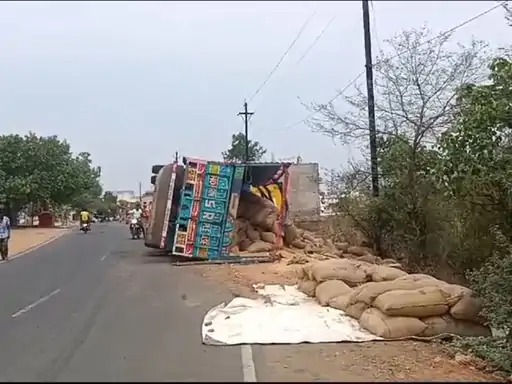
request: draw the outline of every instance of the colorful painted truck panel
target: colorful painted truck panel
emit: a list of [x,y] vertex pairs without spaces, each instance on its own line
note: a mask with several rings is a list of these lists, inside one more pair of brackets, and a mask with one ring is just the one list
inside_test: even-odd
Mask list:
[[218,258],[222,247],[224,231],[234,170],[234,166],[204,161],[196,159],[186,158],[186,167],[185,183],[182,192],[180,209],[173,253],[178,255],[210,259]]

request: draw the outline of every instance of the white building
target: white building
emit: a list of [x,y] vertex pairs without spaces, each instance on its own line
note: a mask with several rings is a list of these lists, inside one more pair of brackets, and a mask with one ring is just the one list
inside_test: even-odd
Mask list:
[[129,202],[134,202],[139,200],[139,198],[135,193],[133,190],[120,190],[111,192],[117,197],[118,201],[123,200]]

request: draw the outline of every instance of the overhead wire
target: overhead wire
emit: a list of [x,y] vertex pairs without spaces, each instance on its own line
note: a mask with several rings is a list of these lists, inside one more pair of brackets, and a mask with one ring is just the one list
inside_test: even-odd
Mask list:
[[[333,16],[335,17],[331,18],[314,40],[308,47],[304,52],[296,63],[295,65],[299,65],[309,54],[328,29],[333,22],[334,22],[337,17],[338,16]],[[259,103],[256,108],[253,109],[257,110],[262,105],[267,98],[265,96]]]
[[272,76],[274,74],[290,51],[296,43],[310,22],[316,14],[315,11],[303,24],[287,49],[281,57],[277,63],[267,76],[263,82],[249,99],[248,101],[253,100],[256,95],[260,92],[267,83]]
[[[494,6],[461,23],[442,33],[415,46],[400,52],[390,57],[383,59],[372,65],[372,67],[378,66],[412,51],[419,47],[429,43],[435,40],[443,37],[472,22],[484,16],[507,3],[507,1],[505,0]],[[333,102],[343,95],[345,91],[359,79],[365,72],[365,70],[363,70],[331,99],[325,104],[329,104]],[[285,130],[292,128],[305,122],[318,113],[319,111],[317,110],[312,112],[307,116],[298,122],[276,129],[276,131]]]
[[312,43],[305,51],[303,54],[296,63],[297,65],[305,59],[309,53],[326,32],[330,26],[335,20],[337,17],[335,14],[317,36]]

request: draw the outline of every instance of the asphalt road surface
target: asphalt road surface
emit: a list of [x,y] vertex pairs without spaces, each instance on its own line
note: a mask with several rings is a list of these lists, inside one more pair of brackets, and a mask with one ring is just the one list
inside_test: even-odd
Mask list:
[[172,267],[167,258],[148,256],[142,240],[131,240],[124,224],[94,224],[92,232],[84,234],[75,229],[57,240],[30,253],[0,265],[0,381],[245,381],[251,381],[254,368],[249,350],[239,347],[210,347],[202,344],[200,332],[202,319],[207,310],[222,301],[232,298],[222,287],[209,284],[182,267]]

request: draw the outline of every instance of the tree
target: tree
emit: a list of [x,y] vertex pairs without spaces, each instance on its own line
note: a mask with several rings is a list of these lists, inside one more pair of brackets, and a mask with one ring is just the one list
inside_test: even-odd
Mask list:
[[[232,140],[231,147],[226,151],[222,152],[223,159],[226,161],[243,162],[245,161],[245,135],[242,133],[232,134]],[[260,161],[267,151],[263,147],[258,141],[254,141],[248,140],[249,152],[249,157],[248,161],[253,162]]]
[[21,207],[29,203],[62,205],[63,204],[75,204],[81,195],[87,195],[93,198],[101,194],[101,187],[99,180],[101,169],[93,167],[88,153],[82,153],[77,156],[72,155],[69,144],[65,141],[60,141],[56,136],[42,137],[30,132],[27,136],[13,135],[6,135],[0,136],[0,171],[0,196],[7,204],[12,214],[16,213]]
[[[438,231],[429,224],[438,222],[431,216],[439,213],[432,209],[432,196],[434,184],[427,170],[436,164],[436,155],[432,151],[441,133],[450,128],[455,121],[456,97],[461,86],[470,83],[478,83],[483,77],[482,64],[485,60],[484,50],[485,44],[474,40],[469,47],[460,46],[457,51],[448,50],[449,33],[434,39],[429,30],[424,27],[417,30],[406,31],[385,42],[391,48],[387,59],[381,51],[374,66],[375,78],[374,85],[380,180],[382,193],[377,206],[381,211],[382,220],[379,224],[381,230],[389,235],[388,244],[402,244],[402,248],[415,250],[416,263],[425,260],[428,246],[427,241],[432,231]],[[340,114],[333,104],[311,104],[308,108],[318,116],[307,122],[312,130],[328,135],[346,144],[362,144],[368,141],[368,119],[366,91],[357,83],[354,95],[344,97],[349,109]],[[364,171],[368,174],[369,166],[358,167],[359,176]],[[367,146],[363,144],[363,154]]]

